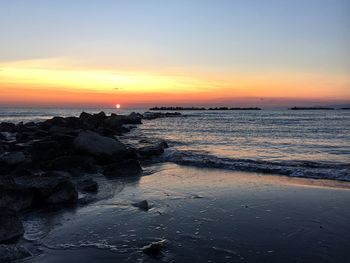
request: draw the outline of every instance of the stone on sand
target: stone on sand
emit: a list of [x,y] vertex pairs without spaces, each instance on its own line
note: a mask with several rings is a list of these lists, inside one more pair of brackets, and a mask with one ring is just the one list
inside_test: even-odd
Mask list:
[[27,249],[22,246],[14,245],[0,245],[0,263],[7,263],[15,261],[26,258],[31,256],[31,254]]
[[19,217],[16,211],[13,210],[8,208],[2,207],[0,209],[0,243],[11,243],[15,242],[24,234],[24,230],[22,222]]

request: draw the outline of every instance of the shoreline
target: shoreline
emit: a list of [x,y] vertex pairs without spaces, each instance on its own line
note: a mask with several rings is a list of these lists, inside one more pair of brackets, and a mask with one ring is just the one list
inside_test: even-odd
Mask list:
[[[215,169],[195,168],[166,163],[149,166],[155,173],[132,181],[120,178],[105,182],[109,184],[123,184],[123,187],[110,197],[79,208],[74,211],[49,214],[49,221],[56,226],[40,239],[40,246],[43,251],[35,255],[26,262],[75,262],[79,260],[85,262],[96,262],[97,259],[104,262],[113,262],[117,260],[125,262],[164,262],[231,262],[235,260],[241,262],[304,262],[312,257],[319,262],[330,262],[329,258],[345,263],[349,259],[346,240],[350,238],[347,224],[350,214],[346,208],[350,198],[350,188],[336,188],[329,186],[327,181],[316,180],[319,185],[310,184],[310,180],[252,173],[226,171]],[[163,241],[167,243],[158,256],[150,256],[143,253],[142,248],[152,242]],[[132,205],[139,200],[148,200],[150,208],[147,212]],[[189,258],[190,251],[196,251],[196,254]],[[33,218],[29,216],[29,224]]]
[[[27,257],[31,253],[23,247],[17,245],[25,232],[24,226],[20,217],[23,212],[51,207],[60,208],[84,204],[95,201],[95,197],[99,190],[99,186],[93,176],[97,173],[102,174],[106,177],[141,177],[143,170],[140,163],[155,156],[161,155],[168,146],[165,141],[144,141],[137,148],[128,146],[119,140],[117,136],[121,136],[142,123],[143,115],[138,113],[132,113],[128,115],[119,115],[115,114],[107,115],[103,112],[92,114],[82,112],[79,117],[56,117],[40,122],[16,123],[0,122],[0,260],[5,262]],[[158,115],[148,114],[147,118],[156,118],[169,117],[162,114]]]
[[[91,221],[100,214],[95,208],[101,203],[125,197],[120,203],[110,202],[111,206],[131,214],[126,215],[126,220],[145,220],[145,218],[137,219],[140,211],[154,215],[153,211],[156,206],[155,199],[163,202],[164,194],[158,187],[173,188],[176,193],[193,185],[191,191],[196,192],[205,186],[204,195],[216,196],[215,185],[222,189],[256,187],[259,182],[279,189],[292,188],[298,189],[303,188],[324,191],[346,191],[350,189],[350,184],[345,181],[316,179],[293,177],[269,173],[243,172],[207,167],[196,168],[189,163],[174,160],[170,163],[161,157],[168,147],[166,141],[144,138],[133,138],[136,143],[130,144],[122,138],[142,124],[142,120],[150,121],[160,118],[183,117],[182,113],[147,112],[143,114],[133,113],[126,115],[107,115],[103,112],[92,114],[84,112],[78,117],[56,117],[41,122],[17,123],[0,123],[0,191],[0,213],[5,223],[0,226],[0,258],[16,260],[27,257],[34,262],[41,262],[39,257],[64,249],[58,256],[59,260],[53,256],[52,262],[66,261],[65,249],[101,249],[105,254],[104,245],[80,244],[65,248],[63,247],[51,248],[43,240],[58,228],[56,224],[48,226],[49,231],[37,229],[36,224],[52,217],[68,215],[67,222],[75,218],[74,212],[87,210],[91,212]],[[153,259],[147,253],[147,248],[152,250],[154,245],[158,249],[154,255],[157,259],[171,257],[173,252],[168,252],[166,244],[169,240],[163,242],[162,236],[155,236],[136,244],[131,250],[146,261]],[[137,189],[147,180],[152,180],[151,188],[147,189],[149,195],[135,199]],[[201,194],[194,194],[175,196],[175,200],[203,199]],[[213,246],[215,253],[233,254],[224,248]],[[236,182],[227,181],[226,176],[235,178]],[[161,176],[159,183],[154,177]],[[165,207],[157,212],[163,214]],[[106,214],[106,223],[111,224]],[[67,224],[59,220],[58,225]],[[116,246],[114,252],[118,252],[120,248]],[[10,222],[17,222],[13,225],[6,224]],[[170,190],[169,196],[174,195]],[[98,231],[103,232],[97,225]],[[162,176],[166,176],[163,182]]]

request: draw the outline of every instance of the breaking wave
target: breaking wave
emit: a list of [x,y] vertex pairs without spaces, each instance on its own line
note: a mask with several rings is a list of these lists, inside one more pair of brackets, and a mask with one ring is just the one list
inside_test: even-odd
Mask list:
[[182,151],[171,148],[166,150],[165,154],[162,157],[162,161],[172,162],[183,165],[188,165],[197,167],[214,168],[238,171],[254,172],[258,173],[275,174],[284,175],[294,177],[299,177],[321,179],[328,179],[346,181],[350,181],[350,165],[346,164],[338,164],[332,163],[297,160],[283,161],[268,161],[233,158],[224,158],[204,153],[189,151]]

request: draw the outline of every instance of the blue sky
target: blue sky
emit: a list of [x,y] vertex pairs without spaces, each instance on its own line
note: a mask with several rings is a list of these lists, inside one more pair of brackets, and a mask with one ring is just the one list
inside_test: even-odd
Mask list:
[[[273,69],[349,72],[350,65],[350,1],[341,0],[296,0],[292,1],[260,0],[241,1],[229,0],[220,1],[196,0],[143,0],[105,1],[80,0],[70,1],[16,0],[6,1],[1,2],[0,17],[1,47],[0,60],[16,60],[58,56],[93,57],[111,60],[126,56],[130,57],[130,64],[137,63],[153,65],[157,59],[157,66],[185,66],[248,70]],[[116,61],[110,63],[118,65]]]

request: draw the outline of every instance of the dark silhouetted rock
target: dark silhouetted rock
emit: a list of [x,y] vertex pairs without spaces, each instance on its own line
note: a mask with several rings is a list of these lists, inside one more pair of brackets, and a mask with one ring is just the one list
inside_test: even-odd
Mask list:
[[91,157],[87,156],[73,155],[69,155],[65,156],[61,156],[49,162],[46,167],[50,170],[62,171],[73,172],[84,172],[93,173],[97,172],[97,167],[95,164],[95,160]]
[[0,245],[0,263],[7,263],[17,261],[31,256],[31,254],[25,247],[16,245]]
[[127,116],[124,116],[123,120],[123,124],[142,124],[142,115],[138,113],[133,112]]
[[142,173],[142,169],[140,164],[138,160],[133,159],[129,159],[129,160],[120,161],[106,166],[104,169],[103,174],[107,176],[123,177],[140,175]]
[[3,132],[14,132],[16,128],[16,125],[12,123],[5,122],[1,122],[3,123],[0,123],[0,131]]
[[48,132],[52,134],[67,135],[77,135],[79,133],[79,129],[69,128],[70,127],[65,127],[54,125],[53,126],[49,128]]
[[63,141],[56,141],[51,138],[47,139],[49,140],[45,140],[34,142],[30,150],[33,162],[46,162],[50,160],[53,160],[58,157],[69,154],[69,150],[73,144],[68,142],[66,143]]
[[132,204],[132,205],[144,211],[148,211],[150,208],[150,207],[147,200],[145,200],[135,203]]
[[8,208],[3,207],[1,208],[0,209],[0,243],[11,243],[15,242],[23,235],[24,231],[23,225],[22,222],[18,216],[17,212],[13,210]]
[[66,122],[65,123],[65,118],[61,117],[54,117],[54,118],[47,120],[41,123],[42,128],[46,130],[48,130],[53,126],[65,126]]
[[93,115],[85,112],[82,112],[79,117],[80,119],[85,120],[89,120],[93,119]]
[[3,162],[10,165],[15,165],[25,161],[25,154],[24,156],[23,152],[12,152],[1,156],[0,158],[0,162]]
[[112,130],[116,132],[120,132],[124,129],[122,129],[122,124],[123,124],[120,117],[116,115],[113,115],[104,120],[103,125],[103,126]]
[[174,117],[178,117],[182,116],[182,114],[178,112],[165,112],[167,113],[161,112],[145,112],[142,116],[142,118],[147,120],[151,120],[159,118]]
[[89,178],[79,182],[78,186],[81,191],[86,192],[94,193],[98,191],[98,185],[93,179]]
[[167,240],[163,239],[165,240],[163,240],[156,242],[152,242],[151,244],[147,245],[142,248],[143,253],[147,254],[148,255],[152,255],[154,256],[159,255],[166,246],[167,244]]
[[14,178],[15,184],[23,189],[32,189],[35,196],[35,205],[50,204],[72,203],[76,202],[78,197],[78,193],[73,183],[71,182],[67,173],[59,172],[48,172],[38,176],[28,176],[18,177]]
[[146,146],[145,146],[138,149],[138,152],[140,156],[144,158],[148,158],[154,156],[158,156],[164,153],[164,149],[168,147],[167,143],[165,142],[160,142],[154,145]]
[[90,131],[82,131],[74,141],[74,145],[75,149],[81,152],[90,154],[94,156],[106,155],[108,156],[124,154],[126,151],[126,147],[120,142],[114,139],[108,137],[102,136],[94,132]]
[[[0,207],[5,207],[10,208],[17,211],[23,210],[31,207],[33,202],[34,197],[34,193],[32,189],[25,188],[19,187],[13,184],[13,181],[8,184],[0,185]],[[3,182],[4,180],[5,179],[0,180]]]
[[7,138],[4,134],[0,132],[0,141],[4,141],[8,139]]

